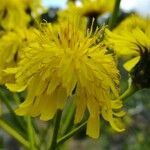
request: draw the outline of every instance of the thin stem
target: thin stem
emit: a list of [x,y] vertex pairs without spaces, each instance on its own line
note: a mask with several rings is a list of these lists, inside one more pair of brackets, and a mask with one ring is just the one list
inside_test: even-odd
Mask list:
[[0,117],[2,114],[2,104],[0,99]]
[[70,103],[72,104],[70,105],[68,110],[66,111],[68,112],[65,120],[63,123],[63,127],[61,135],[63,135],[67,133],[71,128],[73,123],[74,115],[75,111],[75,107],[74,103]]
[[86,120],[85,122],[81,124],[81,125],[77,127],[67,134],[59,139],[58,138],[57,145],[58,145],[62,144],[71,137],[82,130],[85,126],[86,126],[87,122]]
[[17,125],[19,125],[20,128],[24,130],[24,125],[21,119],[15,116],[17,115],[15,114],[13,109],[10,103],[10,99],[8,99],[8,98],[3,92],[3,90],[2,92],[0,88],[0,98],[1,98],[3,103],[5,104],[8,109],[10,113],[13,117],[13,118]]
[[14,111],[10,104],[10,101],[6,95],[0,90],[0,97],[5,104],[6,106],[10,112],[11,113],[15,114],[14,113]]
[[121,0],[116,0],[115,4],[112,15],[111,16],[109,20],[109,29],[111,30],[115,27],[118,17],[120,5]]
[[15,101],[18,106],[20,103],[20,99],[18,94],[17,93],[13,93],[13,98]]
[[55,150],[57,145],[57,140],[58,132],[60,125],[61,118],[62,114],[62,111],[61,110],[57,110],[55,117],[54,126],[52,139],[51,144],[49,150]]
[[135,87],[132,83],[128,88],[119,98],[123,100],[127,99],[129,97],[135,93],[138,89],[137,87],[136,89],[136,85]]
[[49,121],[46,128],[45,128],[40,137],[40,144],[43,145],[41,144],[46,143],[45,137],[46,138],[48,136],[50,127],[51,127],[51,121]]
[[31,150],[35,150],[36,149],[35,146],[35,142],[34,138],[35,140],[34,133],[32,122],[31,117],[27,117],[27,121],[28,131],[28,137],[30,144],[30,148]]
[[22,137],[23,136],[19,134],[18,131],[17,131],[10,126],[4,121],[1,119],[0,120],[0,127],[6,131],[7,133],[13,137],[23,145],[28,148],[29,148],[29,142],[25,139]]

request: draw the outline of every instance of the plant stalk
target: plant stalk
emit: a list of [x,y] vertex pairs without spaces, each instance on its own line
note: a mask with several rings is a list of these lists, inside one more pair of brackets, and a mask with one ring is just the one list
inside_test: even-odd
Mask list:
[[21,136],[23,135],[18,134],[20,133],[18,132],[9,125],[4,121],[1,119],[0,120],[0,127],[7,132],[7,133],[13,137],[23,145],[27,148],[31,147],[30,146],[29,142],[25,139]]
[[82,130],[85,126],[86,126],[87,122],[86,120],[85,122],[81,124],[81,125],[77,127],[67,134],[59,139],[58,138],[57,145],[58,145],[62,144],[66,141],[71,137]]
[[30,143],[30,149],[32,150],[36,150],[35,145],[35,140],[33,127],[31,117],[27,117],[27,121],[28,131],[28,139]]
[[63,123],[63,129],[61,133],[62,136],[69,132],[72,127],[73,123],[75,110],[75,106],[74,103],[72,103],[69,108],[68,111],[68,113],[64,122]]
[[109,29],[111,30],[115,27],[118,17],[120,6],[121,0],[116,0],[115,4],[112,15],[111,16],[109,20],[108,26],[109,24]]
[[12,107],[11,106],[10,101],[7,96],[3,93],[3,90],[2,92],[0,88],[0,97],[2,100],[2,101],[6,106],[12,116],[16,123],[16,125],[18,125],[21,129],[25,130],[24,125],[21,118],[16,117],[16,115]]
[[125,92],[119,97],[120,99],[124,100],[131,96],[132,95],[137,91],[138,91],[138,88],[132,84],[131,84]]
[[57,138],[60,125],[61,118],[62,114],[62,111],[59,109],[58,109],[55,116],[54,125],[53,134],[51,144],[49,150],[55,150],[57,145]]

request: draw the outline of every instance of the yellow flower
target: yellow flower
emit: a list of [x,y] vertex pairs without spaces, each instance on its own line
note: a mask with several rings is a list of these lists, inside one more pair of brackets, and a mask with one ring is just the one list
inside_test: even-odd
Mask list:
[[0,3],[1,1],[0,8],[0,23],[1,27],[5,29],[6,30],[11,30],[17,27],[18,28],[20,28],[25,27],[28,23],[30,19],[28,15],[25,12],[23,8],[23,4],[22,4],[21,0],[1,0]]
[[115,2],[114,0],[82,0],[82,8],[81,13],[86,16],[97,16],[102,14],[106,12],[112,11],[114,6]]
[[0,70],[0,84],[4,84],[4,83],[12,81],[15,78],[12,76],[7,74],[4,70],[9,67],[14,67],[16,66],[18,61],[20,58],[21,54],[21,50],[29,41],[29,30],[25,29],[19,29],[15,31],[11,31],[3,32],[1,36],[0,37]]
[[96,17],[103,14],[103,13],[107,12],[112,11],[115,1],[113,0],[82,0],[81,5],[77,5],[73,2],[69,2],[68,4],[68,8],[63,10],[58,11],[58,15],[62,20],[67,17],[70,16],[74,17],[75,16],[81,16],[79,17],[87,16]]
[[131,71],[134,66],[139,62],[142,53],[145,53],[145,51],[149,51],[150,43],[150,26],[149,28],[150,20],[148,19],[146,19],[136,15],[133,15],[124,20],[113,32],[111,32],[108,30],[106,30],[106,31],[108,38],[108,42],[114,49],[117,55],[129,59],[129,61],[124,65],[127,71]]
[[80,20],[74,22],[70,21],[61,23],[58,25],[45,24],[42,29],[42,31],[38,33],[36,41],[30,44],[24,51],[24,55],[17,67],[18,68],[10,69],[10,72],[15,72],[16,84],[5,84],[11,91],[21,91],[27,88],[27,96],[25,102],[23,102],[15,112],[19,115],[23,115],[40,116],[40,120],[47,120],[52,119],[57,109],[63,109],[68,97],[73,97],[76,106],[75,123],[80,122],[86,109],[89,111],[89,116],[87,126],[87,134],[95,139],[99,136],[100,122],[100,115],[102,115],[104,119],[108,121],[115,130],[120,131],[125,130],[118,125],[119,118],[124,115],[124,111],[120,111],[122,104],[120,100],[112,100],[112,98],[118,98],[119,73],[117,69],[112,55],[108,54],[106,48],[99,41],[102,32],[97,29],[93,34],[92,30],[88,30],[87,33],[80,29],[81,20]]

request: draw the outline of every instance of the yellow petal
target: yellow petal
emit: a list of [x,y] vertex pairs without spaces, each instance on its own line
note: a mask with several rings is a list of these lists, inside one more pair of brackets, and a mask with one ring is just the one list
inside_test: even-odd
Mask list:
[[27,86],[28,85],[24,85],[10,84],[6,84],[6,87],[12,91],[13,92],[21,92],[25,90]]
[[22,116],[23,115],[27,115],[28,110],[32,108],[29,107],[20,107],[16,109],[15,112],[16,114]]
[[42,95],[44,96],[41,96],[41,100],[39,101],[41,101],[41,105],[39,106],[41,111],[41,114],[40,119],[44,121],[46,121],[52,119],[57,109],[57,102],[55,98],[56,97],[46,95]]
[[61,87],[59,87],[56,92],[54,96],[57,100],[56,99],[57,103],[57,109],[63,109],[65,104],[67,100],[67,93],[65,89]]
[[100,121],[99,116],[91,116],[93,117],[90,116],[88,120],[87,127],[87,132],[86,130],[87,135],[88,135],[93,138],[98,138],[100,133]]
[[138,56],[128,61],[124,64],[124,67],[129,73],[135,65],[139,62],[140,58],[140,56]]
[[109,119],[111,120],[109,121],[113,129],[119,132],[121,132],[125,130],[125,129],[122,122],[118,119],[116,118],[111,118],[113,119]]
[[8,68],[2,71],[4,71],[4,72],[9,74],[13,74],[17,72],[17,68]]
[[76,108],[75,119],[75,123],[79,123],[82,119],[86,108],[86,100],[85,99],[80,97],[81,96],[77,96],[75,99],[76,104]]
[[88,109],[90,114],[87,125],[87,135],[91,136],[89,137],[98,138],[99,136],[100,125],[99,112],[100,114],[99,110],[99,106],[97,102],[96,102],[94,98],[93,100],[91,96],[91,99],[88,99]]
[[123,117],[126,113],[126,112],[122,110],[123,111],[117,112],[115,112],[112,114],[118,117]]
[[47,95],[51,95],[55,90],[60,83],[59,84],[59,79],[57,78],[52,78],[50,81],[50,82],[47,89]]
[[123,105],[122,101],[120,100],[112,100],[111,103],[111,107],[114,109],[120,109]]

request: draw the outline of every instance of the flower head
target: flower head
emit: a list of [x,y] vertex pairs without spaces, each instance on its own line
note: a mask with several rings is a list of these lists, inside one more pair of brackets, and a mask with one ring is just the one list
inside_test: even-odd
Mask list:
[[144,31],[145,31],[145,30],[149,24],[149,20],[148,18],[144,18],[141,16],[134,14],[131,15],[126,18],[115,28],[114,28],[113,32],[118,33],[123,32],[125,29],[125,31],[129,31],[129,32],[138,27],[139,28]]
[[[1,36],[0,37],[0,70],[0,84],[5,84],[3,83],[9,82],[15,79],[14,78],[14,77],[9,74],[9,75],[5,72],[8,72],[5,70],[6,68],[15,67],[20,59],[22,51],[22,49],[30,40],[29,41],[31,35],[30,32],[32,32],[28,29],[25,28],[20,30],[20,29],[13,31],[8,31],[2,32]],[[29,35],[30,33],[30,37]]]
[[146,88],[150,86],[150,77],[149,79],[150,72],[148,68],[149,68],[150,58],[150,28],[149,23],[150,25],[150,21],[148,18],[146,19],[139,16],[131,16],[121,23],[113,32],[107,31],[107,34],[109,37],[108,41],[112,44],[114,49],[119,56],[124,56],[122,57],[128,58],[128,60],[124,65],[125,69],[129,72],[134,83],[138,88]]
[[115,1],[113,0],[82,0],[80,5],[77,5],[73,2],[69,2],[68,7],[67,9],[62,10],[58,11],[58,13],[59,17],[63,19],[69,16],[76,16],[85,17],[83,16],[92,17],[96,17],[103,14],[104,13],[110,11],[112,11],[114,4]]
[[122,57],[131,57],[139,55],[140,50],[139,49],[138,44],[141,48],[141,46],[146,44],[145,41],[146,43],[145,37],[143,40],[144,35],[142,34],[148,34],[149,27],[148,27],[150,22],[149,20],[144,18],[140,16],[134,15],[128,17],[124,20],[111,32],[107,30],[108,40],[109,44],[113,47],[117,55]]
[[25,27],[28,23],[30,19],[28,15],[25,12],[23,6],[23,2],[22,4],[21,0],[1,0],[0,11],[0,25],[3,29],[7,30],[11,30],[17,27],[20,28]]
[[114,62],[112,55],[107,53],[106,49],[100,41],[101,33],[98,28],[93,34],[91,29],[86,32],[80,29],[81,20],[79,20],[74,22],[70,21],[59,23],[59,25],[45,24],[42,29],[37,35],[37,39],[24,50],[24,55],[17,68],[14,68],[16,83],[14,84],[6,84],[9,89],[13,91],[21,91],[27,88],[27,96],[25,102],[20,105],[16,112],[17,114],[22,115],[40,116],[40,119],[45,120],[52,119],[57,109],[63,109],[68,97],[73,97],[76,106],[75,123],[80,122],[86,109],[89,111],[89,116],[87,126],[87,134],[95,139],[99,136],[100,116],[101,114],[104,119],[108,121],[115,130],[120,131],[125,130],[118,126],[119,117],[125,114],[123,111],[118,111],[122,106],[121,100],[112,100],[112,98],[117,98],[118,96],[119,73]]
[[97,16],[102,14],[106,12],[112,11],[114,6],[115,1],[113,0],[82,0],[82,14],[86,16]]

